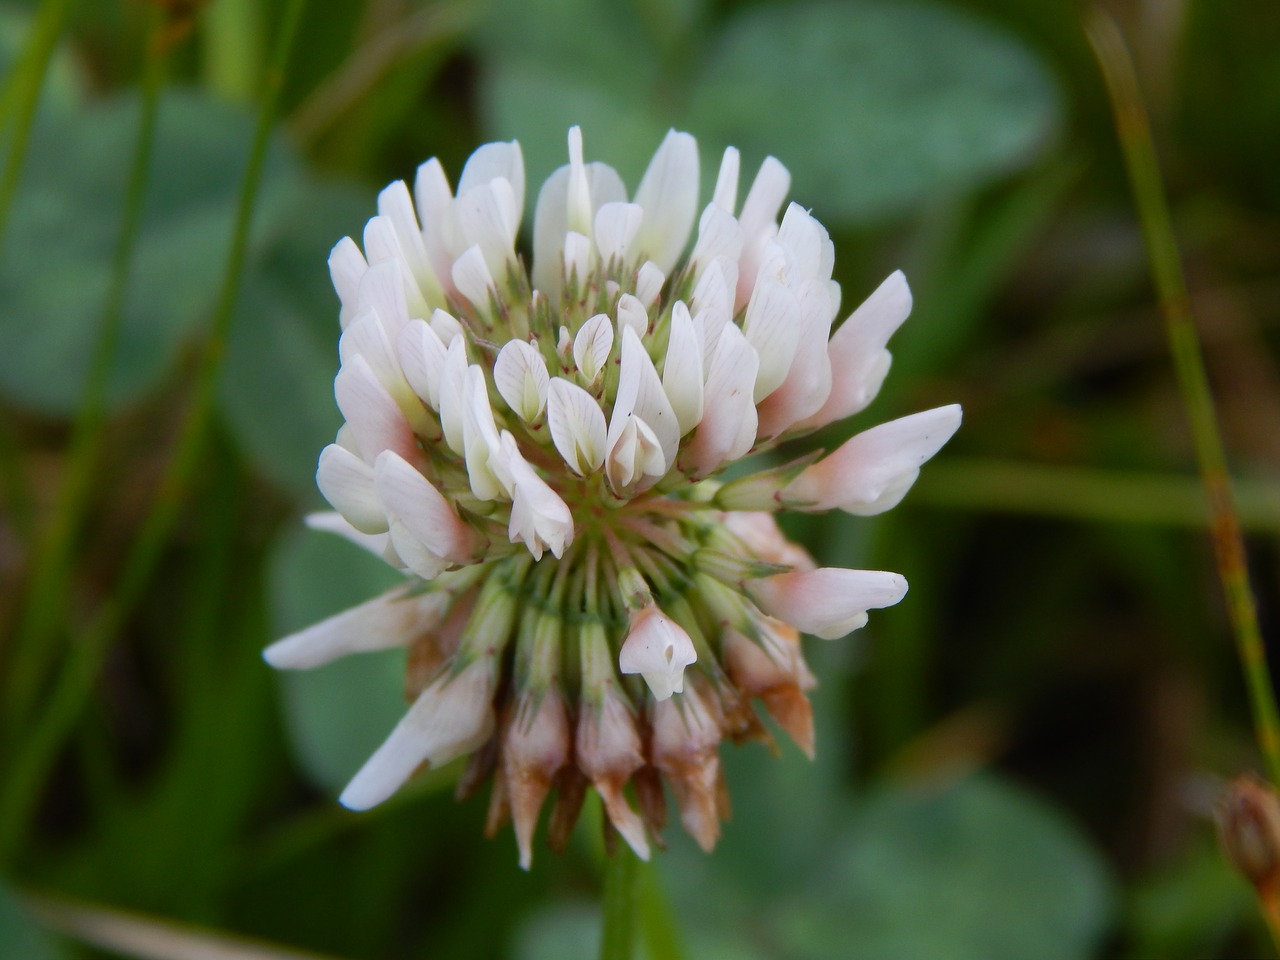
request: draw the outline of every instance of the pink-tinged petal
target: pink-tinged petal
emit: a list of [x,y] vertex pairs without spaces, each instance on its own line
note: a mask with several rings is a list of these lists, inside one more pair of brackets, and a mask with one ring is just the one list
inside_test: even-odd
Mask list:
[[703,691],[700,684],[695,684],[680,698],[655,704],[652,720],[653,732],[652,752],[653,762],[671,785],[680,809],[682,825],[705,852],[711,852],[720,836],[721,796],[719,749],[723,736],[723,714],[714,695]]
[[376,492],[389,513],[433,553],[447,560],[461,564],[472,562],[483,543],[473,528],[459,518],[443,495],[414,467],[393,452],[387,451],[378,457],[374,470]]
[[737,261],[721,257],[714,260],[703,271],[690,299],[690,309],[701,337],[704,371],[704,379],[709,374],[710,366],[722,329],[732,322],[734,310],[734,292],[737,281]]
[[837,508],[856,515],[874,515],[895,506],[903,498],[918,475],[920,466],[933,456],[957,430],[961,422],[961,407],[953,404],[915,414],[882,424],[856,435],[824,459],[809,467],[781,492],[782,501],[795,503],[799,509],[818,511]]
[[792,282],[815,279],[830,280],[834,262],[834,246],[826,229],[802,207],[793,202],[787,207],[775,241],[788,253]]
[[724,328],[717,345],[706,383],[704,414],[682,459],[682,468],[692,476],[703,477],[712,473],[726,462],[731,462],[746,454],[754,443],[758,421],[753,397],[754,385],[759,363],[756,353],[737,327],[731,324]]
[[567,709],[558,688],[553,687],[540,695],[530,692],[523,695],[515,716],[502,741],[502,762],[510,793],[511,812],[516,834],[521,868],[528,871],[531,867],[533,838],[540,810],[556,774],[569,762],[572,738]]
[[741,227],[732,214],[713,203],[704,209],[699,222],[698,238],[690,257],[690,262],[696,264],[700,272],[717,258],[724,258],[736,262],[742,251],[743,239]]
[[548,392],[547,417],[554,445],[568,466],[581,477],[599,469],[604,461],[607,438],[607,428],[603,412],[594,398],[580,387],[562,378],[551,379]]
[[539,417],[546,402],[549,378],[545,360],[535,347],[523,340],[511,340],[506,343],[498,353],[493,372],[496,388],[511,410],[527,423]]
[[488,143],[476,149],[467,160],[459,180],[457,195],[463,196],[479,185],[500,179],[506,181],[512,189],[515,209],[519,212],[524,210],[525,190],[525,169],[521,148],[517,141]]
[[357,300],[358,312],[375,311],[392,341],[410,318],[408,310],[402,265],[399,260],[392,259],[373,262],[361,278]]
[[404,377],[416,395],[433,409],[439,410],[441,385],[448,351],[440,337],[426,321],[415,318],[402,330],[398,338],[396,354]]
[[594,223],[594,240],[601,259],[606,264],[613,260],[625,262],[644,220],[644,210],[639,204],[614,202],[601,205],[596,213]]
[[342,805],[354,810],[368,809],[386,800],[404,784],[420,765],[439,766],[478,747],[488,739],[495,725],[492,703],[496,671],[492,658],[479,658],[456,675],[445,673],[424,690],[391,734],[345,788],[340,798]]
[[666,273],[651,261],[645,261],[638,270],[635,288],[635,296],[646,309],[651,308],[658,299],[666,279]]
[[432,580],[451,566],[451,562],[437,554],[425,544],[397,518],[390,517],[388,534],[391,554],[399,561],[397,565],[411,572],[424,580]]
[[835,639],[866,625],[867,611],[897,604],[907,593],[907,582],[901,575],[888,572],[855,570],[840,568],[818,568],[810,571],[794,571],[749,581],[745,585],[752,598],[767,614],[792,625],[801,631],[826,639]]
[[686,305],[678,300],[673,307],[670,319],[668,349],[663,366],[662,385],[677,420],[680,436],[685,435],[696,426],[703,416],[704,404],[704,392],[702,346]]
[[561,557],[566,546],[572,542],[574,531],[573,517],[568,507],[555,491],[537,474],[520,453],[514,437],[505,430],[501,437],[502,460],[511,473],[512,503],[509,525],[509,539],[513,542],[524,542],[536,560],[541,558],[544,549],[550,550],[557,558]]
[[332,282],[341,304],[340,325],[344,328],[357,311],[359,284],[368,266],[364,257],[356,243],[349,237],[344,237],[332,248],[328,261]]
[[696,141],[689,134],[671,130],[667,134],[643,176],[635,196],[635,201],[644,211],[644,220],[636,240],[636,247],[665,272],[670,272],[686,245],[696,213],[699,184],[699,165]]
[[759,359],[759,368],[752,398],[758,403],[780,386],[784,380],[794,358],[802,329],[802,316],[799,303],[794,293],[776,280],[762,277],[761,282],[757,284],[747,307],[743,330],[747,340],[754,349]]
[[632,616],[629,631],[620,649],[618,665],[622,674],[642,674],[655,700],[663,701],[684,690],[684,672],[686,667],[697,661],[697,655],[690,637],[677,623],[669,618],[655,605],[650,605]]
[[724,152],[713,193],[712,203],[731,215],[736,211],[740,163],[740,157],[737,148],[730,146]]
[[375,492],[373,468],[356,454],[336,444],[330,444],[323,449],[319,459],[316,478],[317,484],[323,496],[353,527],[363,533],[372,534],[384,533],[387,528],[385,508]]
[[[334,511],[323,511],[307,514],[304,518],[305,525],[310,529],[339,536],[359,547],[376,556],[386,558],[389,547],[389,537],[387,533],[373,534],[365,534],[356,529],[341,514]],[[387,560],[394,566],[400,567],[403,565]]]
[[335,615],[281,639],[265,649],[262,655],[269,665],[279,669],[309,669],[323,665],[350,654],[406,647],[421,635],[441,625],[452,602],[452,595],[444,590],[410,596],[402,586],[385,594]]
[[585,322],[574,339],[572,346],[572,353],[577,369],[587,384],[593,384],[607,363],[614,341],[613,324],[607,314],[596,314]]
[[797,340],[796,350],[783,383],[759,404],[758,437],[762,439],[775,437],[790,428],[793,424],[817,411],[824,403],[832,388],[832,370],[827,348],[828,338],[834,311],[826,281],[816,278],[803,282],[799,287],[797,299],[799,310],[798,325],[801,331]]
[[393,450],[407,458],[413,458],[417,449],[416,439],[401,409],[362,356],[355,355],[349,363],[344,363],[335,378],[335,397],[361,455],[367,462],[372,463],[383,450]]
[[815,429],[861,411],[874,399],[889,369],[891,359],[885,344],[912,311],[912,296],[904,275],[896,270],[851,314],[830,339],[828,350],[833,372],[833,385],[830,395],[819,410],[798,425],[804,428]]
[[608,437],[608,446],[612,448],[632,417],[639,417],[652,432],[661,450],[665,468],[672,464],[679,443],[680,429],[673,409],[663,390],[661,381],[643,343],[632,327],[622,326],[621,362],[618,387]]

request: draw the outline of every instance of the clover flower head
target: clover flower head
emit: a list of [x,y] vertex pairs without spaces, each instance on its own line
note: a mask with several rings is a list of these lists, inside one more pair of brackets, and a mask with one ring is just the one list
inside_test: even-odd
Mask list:
[[737,461],[857,413],[873,399],[890,365],[887,341],[910,311],[911,297],[901,272],[890,277],[832,333],[840,302],[832,241],[820,223],[794,202],[783,210],[790,175],[776,159],[766,159],[739,205],[739,154],[725,151],[710,204],[698,210],[698,151],[690,134],[669,132],[631,198],[611,166],[585,161],[581,133],[569,131],[569,162],[544,182],[535,204],[530,271],[516,248],[526,187],[518,143],[485,144],[469,158],[454,192],[436,159],[383,191],[360,244],[345,237],[329,258],[342,324],[335,395],[346,424],[319,457],[317,485],[336,512],[313,517],[313,525],[343,533],[406,572],[405,585],[271,645],[265,658],[279,668],[307,668],[362,650],[406,647],[410,709],[340,797],[355,810],[378,805],[421,768],[469,756],[459,792],[471,792],[492,777],[488,830],[513,820],[522,864],[528,868],[539,814],[554,790],[548,833],[553,848],[565,844],[589,785],[600,795],[613,828],[643,858],[667,821],[664,781],[675,796],[684,828],[707,850],[716,843],[727,800],[718,758],[722,740],[769,739],[754,700],[810,755],[814,746],[808,690],[815,684],[801,653],[800,632],[834,639],[867,623],[867,611],[898,603],[907,583],[895,573],[819,567],[782,535],[771,514],[782,509],[876,514],[895,505],[960,423],[960,408],[949,405],[870,428],[828,453],[722,482],[718,475]]

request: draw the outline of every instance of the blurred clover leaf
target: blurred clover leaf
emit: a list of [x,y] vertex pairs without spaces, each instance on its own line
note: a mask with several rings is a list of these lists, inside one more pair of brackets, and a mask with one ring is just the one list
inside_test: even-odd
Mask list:
[[863,222],[907,212],[941,196],[1025,165],[1053,134],[1060,112],[1057,88],[1044,65],[1015,39],[967,14],[926,3],[846,2],[749,7],[715,24],[704,19],[687,44],[673,43],[626,6],[603,7],[584,0],[558,0],[535,9],[516,0],[499,0],[497,13],[480,34],[477,50],[483,61],[481,104],[490,135],[521,140],[534,179],[565,162],[565,130],[573,123],[582,125],[591,156],[615,164],[631,185],[667,126],[686,127],[704,143],[703,163],[715,164],[717,148],[730,143],[742,149],[747,172],[769,152],[779,156],[794,174],[793,195],[818,207],[828,224]]

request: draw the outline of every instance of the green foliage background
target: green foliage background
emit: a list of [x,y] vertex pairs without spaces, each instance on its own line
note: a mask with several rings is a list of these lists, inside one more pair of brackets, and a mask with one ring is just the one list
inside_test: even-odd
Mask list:
[[[946,401],[963,402],[966,424],[898,510],[874,521],[842,516],[789,527],[826,562],[903,571],[912,593],[850,639],[807,645],[817,674],[818,759],[725,747],[735,814],[710,858],[673,830],[645,898],[652,958],[1049,958],[1273,956],[1248,889],[1219,859],[1209,817],[1220,780],[1257,764],[1194,475],[1194,462],[1104,92],[1081,28],[1088,6],[1069,0],[803,0],[487,0],[310,0],[300,25],[257,206],[209,436],[175,530],[76,712],[0,871],[0,957],[105,956],[66,937],[65,898],[333,958],[574,958],[594,955],[599,927],[600,820],[589,812],[565,856],[539,849],[532,874],[518,871],[511,837],[481,838],[484,802],[452,803],[453,769],[435,772],[369,815],[342,811],[334,796],[401,712],[398,656],[371,655],[303,676],[272,676],[257,654],[273,638],[369,596],[393,574],[347,545],[304,530],[317,452],[336,430],[337,311],[324,260],[338,237],[359,234],[379,188],[437,154],[454,176],[479,142],[520,138],[534,189],[563,159],[567,126],[581,123],[590,157],[614,163],[632,186],[670,125],[697,135],[708,182],[726,143],[742,148],[744,177],[770,152],[794,172],[792,195],[833,231],[846,313],[895,267],[905,269],[916,297],[883,396],[847,431]],[[0,713],[0,798],[59,673],[114,590],[176,439],[222,280],[238,196],[283,0],[147,3],[75,3],[50,67],[0,250],[0,700],[31,707]],[[1273,2],[1111,3],[1137,58],[1240,495],[1265,633],[1274,637],[1280,600],[1280,296],[1280,16]],[[148,22],[164,6],[172,46],[122,330],[103,406],[102,449],[65,594],[56,598],[46,674],[16,671],[15,637],[40,536],[49,527],[109,282],[137,131]],[[0,4],[0,67],[9,72],[31,36],[37,3]]]

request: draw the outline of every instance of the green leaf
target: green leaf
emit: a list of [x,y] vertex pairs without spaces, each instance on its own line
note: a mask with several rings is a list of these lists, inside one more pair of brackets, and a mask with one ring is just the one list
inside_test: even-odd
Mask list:
[[1060,115],[1056,87],[1043,65],[1014,39],[962,13],[931,4],[874,2],[754,6],[700,36],[694,26],[683,49],[649,29],[629,11],[572,0],[558,0],[548,7],[500,3],[476,48],[482,57],[481,110],[491,136],[520,139],[534,183],[565,161],[565,130],[580,123],[589,157],[615,164],[632,188],[668,126],[686,127],[703,141],[704,182],[711,181],[721,147],[732,143],[744,151],[744,190],[757,163],[772,152],[793,171],[793,193],[829,223],[858,222],[899,214],[1026,164],[1051,135]]
[[[348,657],[315,670],[281,672],[280,683],[287,731],[298,765],[317,786],[335,793],[343,787],[403,715],[403,654],[396,650]],[[401,582],[403,578],[384,562],[337,536],[301,530],[282,539],[271,562],[270,588],[277,635],[282,636],[365,601]]]
[[861,221],[898,213],[1024,164],[1043,144],[1057,122],[1058,106],[1054,85],[1040,63],[1014,40],[972,18],[938,5],[863,1],[846,3],[756,7],[731,22],[711,49],[704,72],[694,88],[688,122],[693,132],[714,142],[737,144],[747,158],[776,154],[793,173],[793,194],[832,222]]
[[240,446],[266,475],[302,498],[318,501],[314,480],[317,455],[342,423],[331,387],[338,364],[338,301],[330,282],[326,259],[335,242],[346,233],[357,236],[364,220],[373,214],[372,200],[338,184],[304,178],[293,182],[274,235],[248,270],[234,319],[218,403]]
[[[47,121],[34,132],[23,183],[15,200],[5,257],[0,262],[0,296],[6,305],[3,317],[6,349],[0,353],[0,389],[21,403],[50,414],[69,415],[78,401],[102,313],[121,216],[122,201],[138,129],[138,99],[129,95]],[[108,397],[111,407],[136,399],[166,374],[182,344],[208,316],[220,285],[253,122],[245,111],[190,92],[171,92],[161,103],[146,200]],[[255,226],[260,230],[279,214],[278,187],[288,159],[278,149],[270,156]]]
[[62,960],[69,955],[59,944],[45,933],[31,918],[19,901],[12,894],[7,887],[0,885],[0,956],[33,960]]
[[945,956],[952,960],[993,960],[1035,957],[1045,960],[1073,960],[1094,955],[1111,913],[1111,886],[1101,859],[1067,821],[1028,793],[990,776],[973,776],[940,792],[887,786],[868,797],[848,830],[833,843],[834,862],[787,921],[788,930],[801,956],[829,956],[833,944],[842,944],[846,954],[883,959]]

